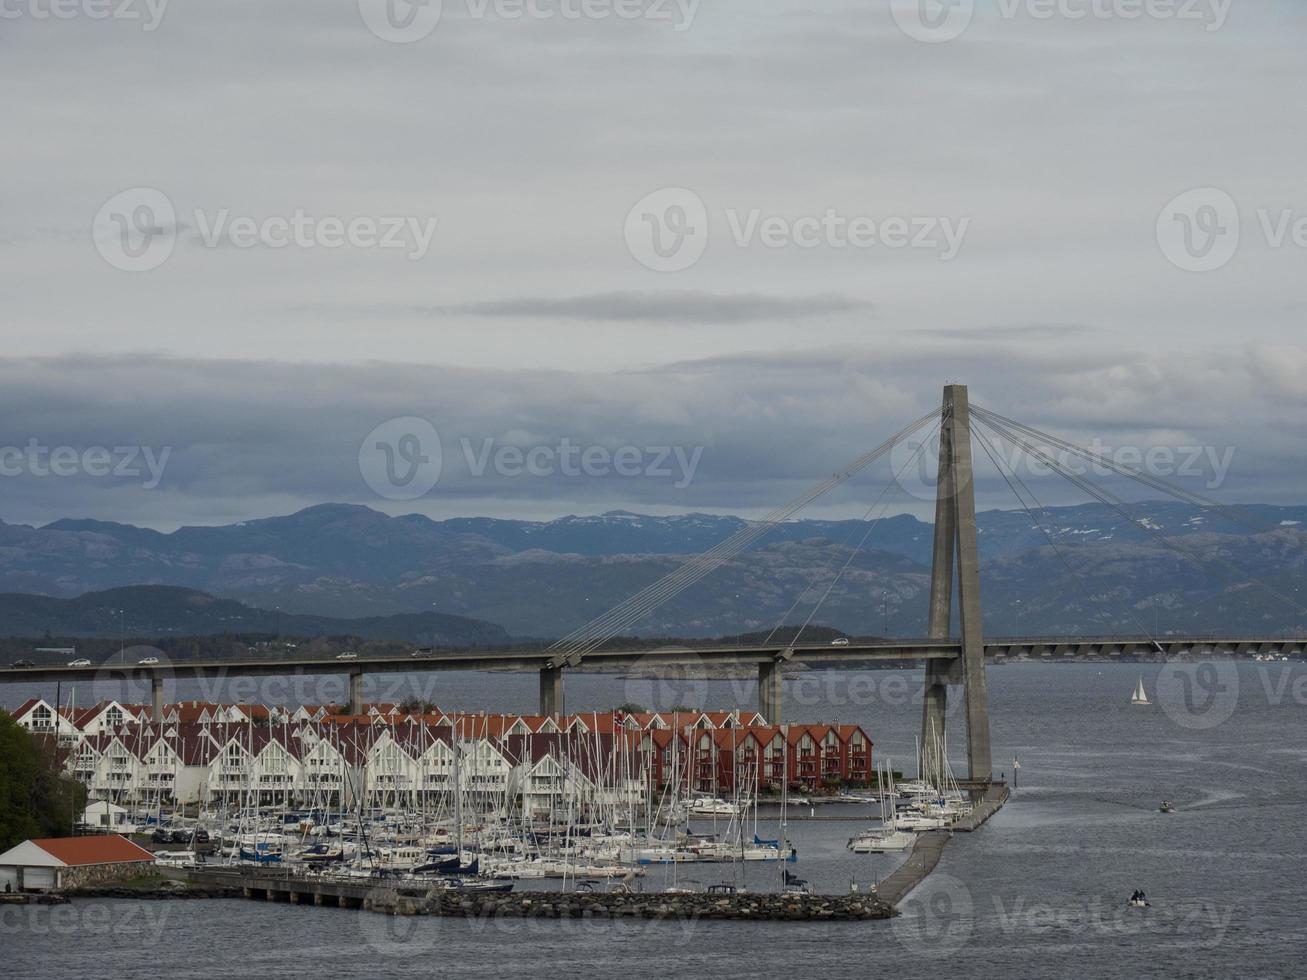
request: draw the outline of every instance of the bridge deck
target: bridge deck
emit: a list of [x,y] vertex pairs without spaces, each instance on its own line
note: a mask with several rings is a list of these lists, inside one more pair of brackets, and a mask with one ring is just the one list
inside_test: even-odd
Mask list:
[[[555,665],[556,654],[544,649],[527,650],[438,652],[428,656],[333,658],[247,658],[224,660],[175,660],[153,665],[107,661],[87,668],[50,663],[0,669],[0,682],[35,682],[157,677],[291,676],[301,674],[334,674],[387,673],[438,670],[541,670]],[[679,646],[650,649],[607,650],[587,655],[580,669],[653,669],[672,667],[761,665],[775,662],[830,665],[957,658],[961,649],[957,640],[903,639],[852,642],[848,645],[813,644],[793,647]],[[1299,655],[1307,651],[1307,639],[1282,637],[1192,636],[1151,639],[1146,637],[1030,637],[990,639],[984,646],[986,657],[1030,656],[1057,659],[1085,656],[1119,656],[1269,652]]]

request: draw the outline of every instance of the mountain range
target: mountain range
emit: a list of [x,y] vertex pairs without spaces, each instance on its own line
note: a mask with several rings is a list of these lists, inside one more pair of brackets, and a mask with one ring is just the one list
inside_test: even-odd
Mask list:
[[171,636],[199,636],[275,634],[287,637],[344,637],[457,647],[505,644],[511,637],[499,626],[465,617],[431,612],[352,618],[287,613],[277,610],[261,609],[187,588],[155,585],[119,587],[67,598],[11,593],[0,594],[0,622],[4,636],[110,637],[162,639]]
[[[66,519],[41,527],[0,523],[0,591],[63,599],[133,585],[178,586],[289,616],[343,619],[436,613],[480,622],[458,630],[504,630],[517,637],[562,636],[746,525],[739,517],[699,514],[655,518],[621,511],[541,522],[479,518],[431,519],[420,515],[390,516],[360,505],[324,504],[283,516],[212,527],[185,527],[166,533],[119,523]],[[1038,526],[1025,511],[986,511],[977,516],[988,633],[1281,631],[1301,628],[1307,617],[1299,603],[1307,552],[1307,507],[1251,505],[1211,511],[1179,503],[1147,502],[1131,506],[1146,531],[1099,504],[1040,511]],[[782,621],[823,623],[857,634],[919,635],[924,632],[932,526],[902,514],[876,522],[795,520],[775,528],[757,544],[631,628],[643,636],[712,636],[768,629]],[[216,629],[226,612],[216,606],[201,617]],[[115,635],[119,624],[104,622],[105,633]]]

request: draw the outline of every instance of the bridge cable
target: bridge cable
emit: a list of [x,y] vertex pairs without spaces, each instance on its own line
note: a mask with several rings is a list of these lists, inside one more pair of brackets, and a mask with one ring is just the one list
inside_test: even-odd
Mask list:
[[1009,441],[1022,447],[1025,451],[1093,497],[1111,508],[1166,547],[1191,560],[1201,568],[1205,561],[1213,561],[1224,566],[1246,580],[1258,585],[1271,595],[1302,613],[1307,613],[1307,607],[1283,594],[1267,583],[1218,555],[1208,556],[1197,554],[1178,544],[1175,539],[1164,535],[1144,521],[1135,517],[1128,512],[1126,502],[1109,491],[1098,486],[1081,475],[1073,473],[1046,452],[992,419],[987,419],[987,424],[1001,433]]
[[[806,629],[829,596],[831,592],[882,518],[882,514],[867,527],[857,545],[849,554],[846,560],[817,601],[797,633],[793,642],[797,644],[802,632]],[[887,484],[875,506],[879,506],[891,488],[897,484],[899,476],[914,464],[930,440],[930,435],[934,434],[942,424],[943,419],[919,445],[912,455],[898,470],[893,472],[891,480]]]
[[1085,449],[1070,442],[972,403],[971,409],[977,416],[1009,427],[1055,447],[1063,449],[1092,463],[1096,463],[1120,475],[1167,494],[1174,498],[1197,507],[1202,510],[1211,510],[1227,520],[1255,533],[1271,533],[1273,529],[1256,526],[1247,522],[1230,506],[1206,497],[1164,479],[1118,462],[1105,455]]
[[[1024,490],[1039,511],[1048,514],[1047,510],[1017,473],[1008,467],[983,439],[977,439],[980,445],[1014,494],[1034,525],[1048,543],[1058,558],[1075,579],[1085,594],[1089,595],[1092,591],[1074,566],[1058,546],[1049,532],[1035,515],[1035,510],[1028,506],[1013,484],[1013,479]],[[1157,642],[1127,603],[1126,611],[1150,642]],[[998,438],[1002,439],[1001,434],[988,423],[978,418],[980,425],[993,432]],[[1110,632],[1111,626],[1103,612],[1099,610],[1099,617]]]
[[[892,479],[887,483],[879,496],[863,515],[861,522],[865,523],[877,509],[882,507],[886,497],[892,488],[896,485],[898,476],[905,468],[916,460],[924,447],[937,432],[942,424],[942,417],[905,465],[892,475]],[[815,573],[805,588],[769,633],[761,645],[765,647],[769,645],[772,639],[802,602],[805,597],[817,586],[819,573]],[[883,512],[864,533],[854,553],[862,547],[871,532],[883,517]],[[853,526],[838,547],[847,547],[858,529],[855,521]],[[810,623],[812,615],[808,619],[790,641],[791,645],[797,644],[804,628]],[[824,598],[817,603],[819,608]],[[842,572],[836,574],[836,581]]]
[[548,649],[559,654],[557,660],[574,667],[579,664],[584,655],[593,651],[656,607],[683,591],[732,559],[754,542],[828,491],[843,483],[887,452],[902,439],[912,434],[940,415],[940,409],[935,409],[905,427],[878,446],[789,502],[775,509],[759,521],[751,523],[704,553],[686,562],[681,566],[599,617],[552,644]]
[[[698,558],[691,561],[574,634],[590,634],[572,641],[565,656],[569,664],[574,666],[583,654],[592,651],[653,608],[687,588],[716,568],[729,561],[787,517],[869,464],[890,448],[894,443],[932,419],[939,412],[933,412],[913,423],[885,443],[796,500],[772,513],[767,519],[744,529]],[[605,631],[597,635],[593,631],[601,627]]]

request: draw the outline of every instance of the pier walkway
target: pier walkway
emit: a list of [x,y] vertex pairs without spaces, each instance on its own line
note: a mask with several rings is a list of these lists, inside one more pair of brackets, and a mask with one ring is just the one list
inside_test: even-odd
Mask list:
[[920,833],[907,860],[876,886],[875,894],[889,905],[896,906],[933,871],[939,861],[945,847],[954,832],[970,833],[983,825],[1008,800],[1009,790],[1005,784],[997,783],[988,788],[970,815],[960,820],[949,830],[939,830]]

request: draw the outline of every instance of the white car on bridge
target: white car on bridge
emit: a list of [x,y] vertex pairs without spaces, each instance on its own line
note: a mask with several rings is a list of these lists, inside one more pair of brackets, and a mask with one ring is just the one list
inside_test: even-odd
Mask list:
[[335,659],[340,660],[357,660],[357,653],[350,651],[346,651],[337,655]]
[[847,637],[839,637],[831,640],[831,645],[836,646],[847,646],[850,642]]
[[144,665],[148,666],[157,665],[160,663],[159,658],[151,656],[138,660],[138,665]]
[[67,666],[72,667],[87,667],[91,666],[91,660],[84,658],[80,658],[71,661],[67,663]]

